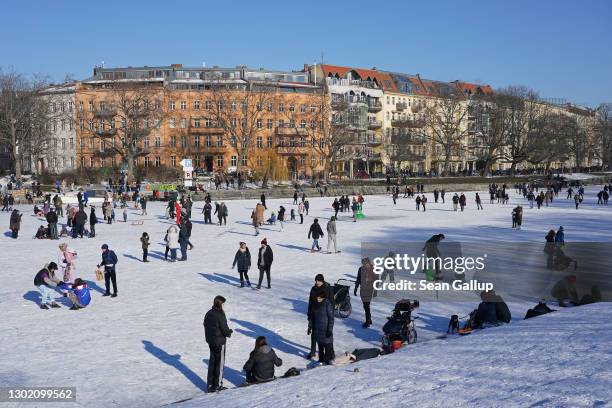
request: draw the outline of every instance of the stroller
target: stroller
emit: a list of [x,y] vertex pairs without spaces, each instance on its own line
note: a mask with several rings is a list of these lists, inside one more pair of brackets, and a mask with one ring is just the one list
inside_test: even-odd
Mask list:
[[392,315],[388,317],[388,320],[383,327],[382,349],[385,354],[394,352],[404,344],[411,344],[417,342],[417,334],[414,321],[419,317],[412,318],[411,314],[413,310],[419,307],[419,300],[402,299],[396,303]]
[[[350,288],[353,281],[345,279],[340,279],[335,283],[333,288],[334,292],[334,310],[337,317],[343,318],[347,318],[351,314],[352,308],[350,300]],[[349,283],[348,285],[340,283],[341,281]]]

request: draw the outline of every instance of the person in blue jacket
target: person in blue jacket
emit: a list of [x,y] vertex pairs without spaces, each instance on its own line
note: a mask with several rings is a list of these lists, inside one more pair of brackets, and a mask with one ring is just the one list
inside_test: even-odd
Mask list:
[[60,288],[68,291],[64,296],[68,297],[72,303],[70,310],[78,310],[86,307],[90,303],[91,299],[90,291],[87,285],[87,283],[80,278],[77,278],[73,284],[67,283],[63,283]]
[[[102,250],[102,260],[101,264],[97,265],[99,267],[104,266],[104,271],[106,293],[103,296],[117,297],[117,292],[116,271],[115,266],[118,261],[118,259],[114,251],[110,250],[107,244],[103,244],[101,248]],[[113,295],[110,294],[110,288],[111,280],[113,287]]]

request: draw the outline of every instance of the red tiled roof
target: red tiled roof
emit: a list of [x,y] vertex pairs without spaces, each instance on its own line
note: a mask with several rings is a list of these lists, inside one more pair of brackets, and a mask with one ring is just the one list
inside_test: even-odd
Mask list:
[[376,70],[356,68],[338,66],[322,64],[321,67],[325,76],[329,76],[330,73],[333,76],[337,76],[341,78],[345,77],[348,72],[355,72],[359,78],[363,80],[368,80],[376,81],[382,89],[386,90],[397,91],[396,85],[390,75]]
[[488,85],[476,85],[478,84],[456,81],[455,82],[459,90],[463,92],[467,91],[471,94],[477,94],[479,91],[486,95],[489,95],[493,93],[493,89]]

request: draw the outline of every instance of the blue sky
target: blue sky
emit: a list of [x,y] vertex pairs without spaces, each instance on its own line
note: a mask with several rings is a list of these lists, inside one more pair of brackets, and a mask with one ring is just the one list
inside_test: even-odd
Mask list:
[[417,73],[429,79],[477,81],[490,84],[496,88],[511,85],[524,85],[539,91],[542,96],[563,98],[581,104],[596,105],[601,102],[612,102],[612,1],[521,0],[495,1],[317,1],[294,2],[280,1],[137,1],[124,0],[82,1],[36,1],[20,0],[3,4],[0,28],[0,67],[22,72],[48,74],[52,80],[61,81],[67,73],[79,79],[89,76],[94,65],[104,61],[106,66],[167,65],[171,63],[200,67],[203,61],[208,65],[233,66],[242,64],[277,69],[300,69],[304,64],[322,60],[327,63]]

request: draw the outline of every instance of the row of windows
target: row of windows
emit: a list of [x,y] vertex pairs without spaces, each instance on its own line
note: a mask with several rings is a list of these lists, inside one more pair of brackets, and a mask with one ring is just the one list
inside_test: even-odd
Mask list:
[[62,102],[58,103],[54,102],[50,103],[49,107],[49,111],[52,113],[56,113],[58,112],[62,113],[66,112],[66,107],[69,113],[73,111],[73,103],[74,102],[70,101],[68,102]]
[[59,129],[61,129],[61,131],[66,131],[67,129],[71,131],[74,130],[74,121],[70,120],[63,119],[59,121],[53,120],[49,123],[44,124],[46,125],[47,130],[51,129],[54,133],[58,131],[58,121],[59,123]]
[[[108,159],[91,157],[87,160],[85,157],[81,157],[80,162],[81,167],[87,166],[92,168],[96,167],[103,168],[116,166],[116,161],[114,157]],[[143,167],[161,167],[163,163],[161,156],[157,156],[153,157],[145,156],[142,161]],[[224,165],[224,156],[218,155],[213,157],[217,167],[222,168]],[[201,168],[204,163],[201,157],[196,155],[193,159],[195,167]],[[238,163],[238,158],[235,154],[230,157],[230,166],[236,167]],[[261,156],[256,156],[255,162],[256,166],[261,167],[265,159]],[[170,156],[170,166],[177,167],[177,156]],[[248,157],[244,156],[240,160],[242,166],[248,166]],[[298,159],[301,166],[306,166],[306,158],[302,156]],[[311,166],[314,167],[317,165],[317,159],[311,156]],[[321,154],[318,161],[320,166],[324,165],[324,158]],[[142,163],[137,157],[134,161],[134,166],[138,166]],[[74,158],[71,158],[71,166],[74,167]],[[63,161],[65,166],[66,159],[64,157]],[[54,164],[56,159],[54,158]]]

